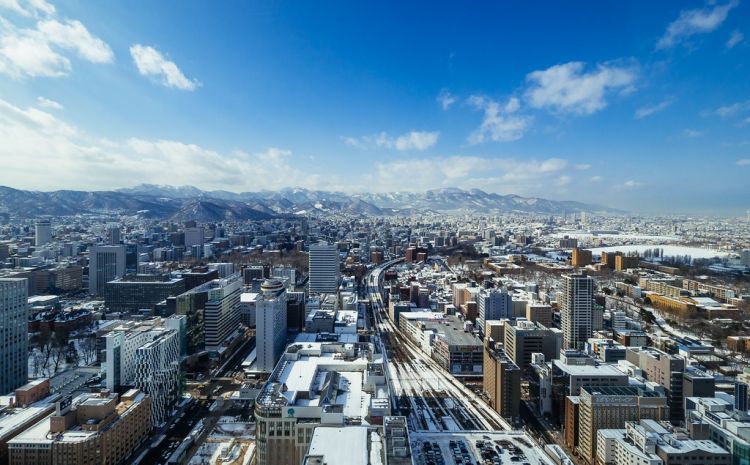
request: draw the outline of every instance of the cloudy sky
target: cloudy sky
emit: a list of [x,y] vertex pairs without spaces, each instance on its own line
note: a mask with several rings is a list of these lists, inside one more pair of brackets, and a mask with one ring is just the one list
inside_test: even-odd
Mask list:
[[466,9],[453,2],[299,2],[95,1],[0,0],[0,185],[26,189],[106,189],[153,183],[242,191],[295,187],[349,191],[422,190],[443,187],[481,188],[485,191],[594,202],[636,211],[742,213],[750,208],[750,6],[747,1],[585,2],[568,3],[478,2]]

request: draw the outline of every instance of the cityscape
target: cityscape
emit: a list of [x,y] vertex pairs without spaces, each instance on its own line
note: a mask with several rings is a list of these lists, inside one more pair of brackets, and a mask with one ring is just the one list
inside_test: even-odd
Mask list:
[[187,2],[0,0],[0,465],[750,465],[750,69],[750,14],[746,2],[499,3]]

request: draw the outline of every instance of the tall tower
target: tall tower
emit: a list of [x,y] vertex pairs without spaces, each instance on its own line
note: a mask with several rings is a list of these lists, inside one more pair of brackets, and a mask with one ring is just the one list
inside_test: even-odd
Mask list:
[[107,225],[107,245],[119,245],[121,240],[121,235],[120,226],[115,223],[111,223]]
[[277,279],[267,279],[261,286],[261,293],[256,302],[256,332],[257,366],[258,370],[271,373],[285,348],[287,328],[287,296],[286,291],[281,281]]
[[40,247],[52,241],[52,229],[50,219],[46,218],[47,219],[40,219],[35,222],[35,243],[36,247]]
[[99,295],[103,293],[105,286],[107,282],[124,276],[126,267],[126,249],[124,245],[110,246],[91,246],[89,256],[89,290],[92,295]]
[[27,278],[0,278],[0,338],[3,342],[0,346],[0,393],[7,393],[27,383],[28,373],[28,288]]
[[338,291],[339,278],[340,274],[339,269],[339,253],[336,244],[321,244],[312,244],[309,249],[309,294],[316,294],[329,293],[334,294]]
[[594,282],[592,278],[584,273],[563,276],[562,297],[560,301],[561,307],[561,317],[564,340],[564,349],[583,349],[586,342],[592,336],[593,328],[592,322],[593,312],[593,298]]

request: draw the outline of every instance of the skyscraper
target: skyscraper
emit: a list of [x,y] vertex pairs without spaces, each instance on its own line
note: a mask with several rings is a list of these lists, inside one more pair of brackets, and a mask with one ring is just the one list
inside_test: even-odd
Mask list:
[[285,347],[287,327],[287,298],[286,291],[281,281],[277,279],[268,279],[261,285],[261,294],[257,297],[256,308],[256,331],[257,365],[258,370],[269,372],[273,370]]
[[121,233],[119,224],[113,223],[107,224],[107,245],[119,245],[121,240]]
[[186,249],[190,249],[194,245],[198,245],[202,246],[205,242],[205,229],[202,227],[189,227],[184,230],[185,238],[184,240]]
[[46,218],[47,219],[40,219],[35,222],[35,243],[36,247],[40,247],[52,241],[52,229],[50,219]]
[[217,348],[237,329],[240,323],[240,299],[242,288],[242,281],[239,273],[224,279],[215,280],[207,291],[207,299],[204,309],[204,317],[205,345],[206,349]]
[[0,278],[0,341],[3,341],[0,345],[0,393],[5,394],[27,383],[28,365],[27,361],[28,355],[28,302],[27,279],[23,278]]
[[126,248],[122,245],[109,245],[107,246],[91,246],[89,256],[89,290],[92,295],[99,295],[103,293],[105,284],[110,281],[124,276],[126,265]]
[[339,280],[339,253],[336,244],[312,244],[309,249],[309,294],[333,293],[337,292]]
[[594,280],[584,273],[564,275],[560,302],[561,308],[561,318],[564,340],[564,348],[583,349],[586,342],[592,335],[593,329],[592,323]]
[[155,426],[166,421],[179,398],[180,346],[179,333],[173,329],[153,330],[150,335],[151,340],[137,349],[135,355],[135,386],[151,396],[151,403],[152,421]]

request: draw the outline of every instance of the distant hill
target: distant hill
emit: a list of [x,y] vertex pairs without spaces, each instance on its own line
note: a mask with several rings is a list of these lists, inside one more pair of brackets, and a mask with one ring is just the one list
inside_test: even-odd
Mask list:
[[63,216],[115,212],[181,221],[192,219],[199,221],[227,221],[260,220],[288,214],[343,214],[367,216],[407,215],[420,212],[467,212],[490,213],[517,212],[552,214],[579,212],[624,213],[620,210],[577,202],[552,200],[488,193],[478,189],[465,190],[457,188],[436,189],[417,193],[409,192],[372,193],[348,195],[344,193],[292,188],[270,191],[234,193],[227,191],[203,191],[191,186],[178,187],[144,184],[135,187],[113,191],[75,191],[65,190],[46,192],[21,190],[0,186],[0,210],[6,210],[11,216],[30,218],[42,215]]

